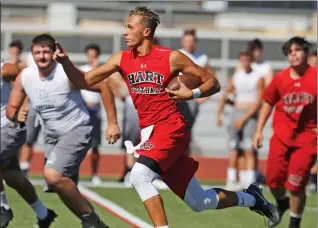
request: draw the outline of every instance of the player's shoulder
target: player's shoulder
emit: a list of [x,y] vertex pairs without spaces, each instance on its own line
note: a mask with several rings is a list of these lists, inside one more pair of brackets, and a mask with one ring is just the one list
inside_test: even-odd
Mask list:
[[21,75],[27,75],[25,76],[32,75],[30,76],[34,75],[35,71],[36,73],[37,67],[35,64],[32,64],[28,66],[21,71]]
[[309,74],[315,77],[317,76],[317,67],[311,66],[309,66],[308,70]]
[[158,45],[155,45],[154,49],[159,52],[169,52],[173,51],[173,50],[167,47]]
[[275,74],[274,79],[277,81],[284,80],[284,79],[289,77],[290,73],[290,67],[288,67],[280,71]]

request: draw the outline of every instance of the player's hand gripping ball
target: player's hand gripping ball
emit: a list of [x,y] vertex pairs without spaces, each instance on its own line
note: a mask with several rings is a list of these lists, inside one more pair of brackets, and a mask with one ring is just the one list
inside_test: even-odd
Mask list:
[[188,74],[184,74],[184,75],[179,76],[172,79],[169,83],[166,89],[166,91],[169,95],[170,98],[174,100],[189,100],[193,99],[193,94],[192,90],[197,88],[202,84],[200,78]]

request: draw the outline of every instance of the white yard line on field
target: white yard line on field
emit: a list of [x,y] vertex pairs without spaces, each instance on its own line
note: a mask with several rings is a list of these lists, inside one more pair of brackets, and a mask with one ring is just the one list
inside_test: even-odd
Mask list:
[[[104,209],[133,227],[144,228],[153,228],[153,226],[144,221],[143,220],[127,211],[123,208],[111,201],[105,198],[93,191],[85,187],[81,184],[79,184],[78,187],[81,193],[84,197],[97,204]],[[34,179],[30,182],[34,185],[42,185],[45,181],[40,179],[34,180]],[[106,188],[112,188],[112,185],[110,185]]]

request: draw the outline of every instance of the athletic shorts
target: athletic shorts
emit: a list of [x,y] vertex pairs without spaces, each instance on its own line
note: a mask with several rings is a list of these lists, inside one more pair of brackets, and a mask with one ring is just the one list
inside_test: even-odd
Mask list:
[[11,123],[11,122],[6,126],[1,128],[1,143],[0,162],[1,168],[19,169],[19,163],[18,159],[19,151],[21,147],[24,143],[26,138],[26,130],[25,125]]
[[37,115],[36,111],[32,108],[30,106],[26,122],[26,142],[24,143],[31,145],[35,144],[37,140],[41,127],[41,125],[37,117]]
[[101,121],[100,112],[98,111],[89,111],[93,128],[92,133],[92,146],[93,148],[97,148],[101,143],[101,136],[102,138],[101,129]]
[[[57,139],[53,139],[47,136],[44,150],[45,162],[45,168],[50,168],[54,169],[65,176],[69,177],[77,183],[79,175],[79,169],[81,164],[89,149],[91,148],[92,140],[91,136],[92,132],[92,126],[80,126],[61,136]],[[50,191],[49,187],[45,184],[44,189],[46,191]]]
[[289,190],[295,192],[299,192],[304,191],[306,185],[308,181],[309,176],[311,167],[315,164],[317,156],[317,145],[310,145],[302,147],[289,147],[281,142],[277,136],[273,135],[270,141],[270,145],[267,163],[267,167],[266,176],[267,185],[271,188],[275,188],[281,186],[285,186]]
[[186,154],[190,141],[190,133],[181,114],[176,113],[169,116],[169,120],[164,120],[156,124],[150,137],[136,152],[141,155],[148,157],[156,161],[160,166],[162,173],[162,179],[176,195],[183,199],[187,187],[189,182],[194,175],[198,168],[198,162],[191,158]]
[[245,150],[249,150],[253,149],[253,138],[255,133],[257,122],[257,115],[254,116],[249,119],[243,127],[242,129],[238,129],[234,127],[234,122],[242,118],[247,114],[247,110],[243,110],[235,109],[232,111],[231,118],[231,122],[229,128],[229,149],[232,150],[236,150],[240,149]]
[[140,140],[140,131],[138,115],[136,110],[133,104],[132,100],[130,96],[127,96],[125,100],[123,112],[123,123],[122,140],[121,149],[126,149],[124,142],[128,140],[129,141],[130,141],[135,145],[139,144]]

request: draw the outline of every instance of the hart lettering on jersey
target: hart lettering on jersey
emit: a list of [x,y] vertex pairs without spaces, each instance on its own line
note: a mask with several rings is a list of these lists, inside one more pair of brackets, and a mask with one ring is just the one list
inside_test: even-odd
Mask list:
[[292,113],[297,112],[295,113],[300,113],[306,105],[314,103],[313,102],[314,97],[310,94],[305,92],[294,92],[292,93],[286,94],[283,99],[284,99],[284,111],[287,113]]
[[163,82],[164,76],[156,72],[146,71],[139,71],[127,75],[128,81],[130,85],[134,85],[142,83],[153,83],[159,85],[163,85]]
[[54,105],[38,105],[37,107],[36,105],[36,110],[40,111],[48,109],[51,109],[55,107]]

